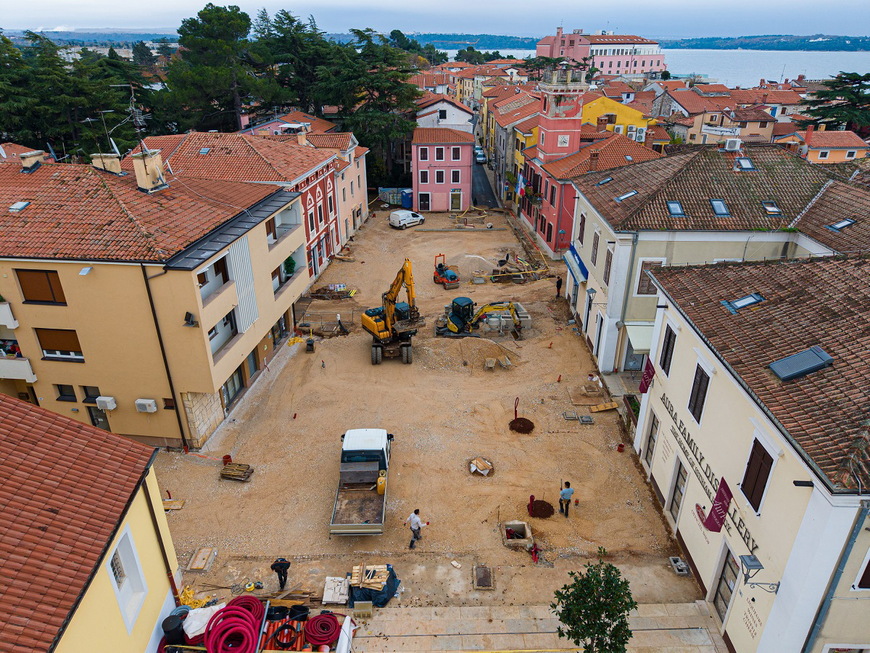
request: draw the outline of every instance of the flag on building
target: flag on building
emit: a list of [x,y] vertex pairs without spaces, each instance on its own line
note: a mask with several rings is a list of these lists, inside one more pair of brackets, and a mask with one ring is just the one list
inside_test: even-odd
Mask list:
[[728,507],[733,495],[724,477],[720,480],[718,489],[716,494],[709,514],[703,522],[708,531],[720,532],[725,520],[728,511]]
[[655,375],[655,368],[650,358],[647,357],[639,387],[640,394],[645,394],[649,388]]

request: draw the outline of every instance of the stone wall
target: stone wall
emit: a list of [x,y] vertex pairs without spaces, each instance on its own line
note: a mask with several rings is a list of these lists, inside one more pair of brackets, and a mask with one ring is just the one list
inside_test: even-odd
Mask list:
[[182,399],[188,422],[190,446],[196,448],[200,447],[222,422],[224,418],[224,411],[219,393],[210,394],[204,393],[182,393]]

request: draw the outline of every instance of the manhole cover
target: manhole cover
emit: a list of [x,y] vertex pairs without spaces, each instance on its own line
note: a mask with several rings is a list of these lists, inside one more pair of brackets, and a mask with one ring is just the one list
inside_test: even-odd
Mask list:
[[534,428],[534,423],[530,420],[526,418],[514,418],[509,424],[510,430],[524,434],[531,433]]
[[473,567],[473,585],[475,589],[482,590],[490,590],[494,589],[492,571],[488,566],[478,565]]

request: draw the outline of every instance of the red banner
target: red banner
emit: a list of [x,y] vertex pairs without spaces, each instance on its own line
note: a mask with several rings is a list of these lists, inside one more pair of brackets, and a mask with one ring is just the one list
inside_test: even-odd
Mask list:
[[645,394],[649,388],[655,375],[655,368],[650,358],[647,357],[643,372],[641,381],[639,387],[640,394]]
[[726,518],[728,507],[732,498],[732,492],[729,487],[724,478],[721,479],[709,514],[703,522],[705,527],[709,530],[715,532],[720,532]]

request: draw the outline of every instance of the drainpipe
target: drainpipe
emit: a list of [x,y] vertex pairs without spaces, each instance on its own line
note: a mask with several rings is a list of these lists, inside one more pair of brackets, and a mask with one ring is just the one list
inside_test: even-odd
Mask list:
[[[168,382],[173,399],[177,401],[178,398],[174,387],[164,343],[157,316],[149,279],[144,264],[140,264],[141,269],[146,289],[152,316]],[[176,402],[175,412],[179,428],[180,435],[185,453],[189,448],[189,444],[186,438],[181,417],[180,410],[181,406]],[[161,276],[166,273],[165,269]]]
[[178,588],[176,584],[173,571],[172,571],[168,553],[160,530],[153,501],[147,483],[147,479],[150,474],[150,468],[149,468],[143,481],[141,488],[145,495],[153,527],[158,540],[159,547],[162,555],[165,569],[170,585],[176,608],[180,605]]
[[829,584],[826,594],[817,614],[810,632],[802,649],[802,653],[809,653],[812,649],[830,610],[836,589],[840,581],[855,543],[870,510],[870,501],[862,500],[860,504],[860,508],[848,541],[839,561],[834,575]]

